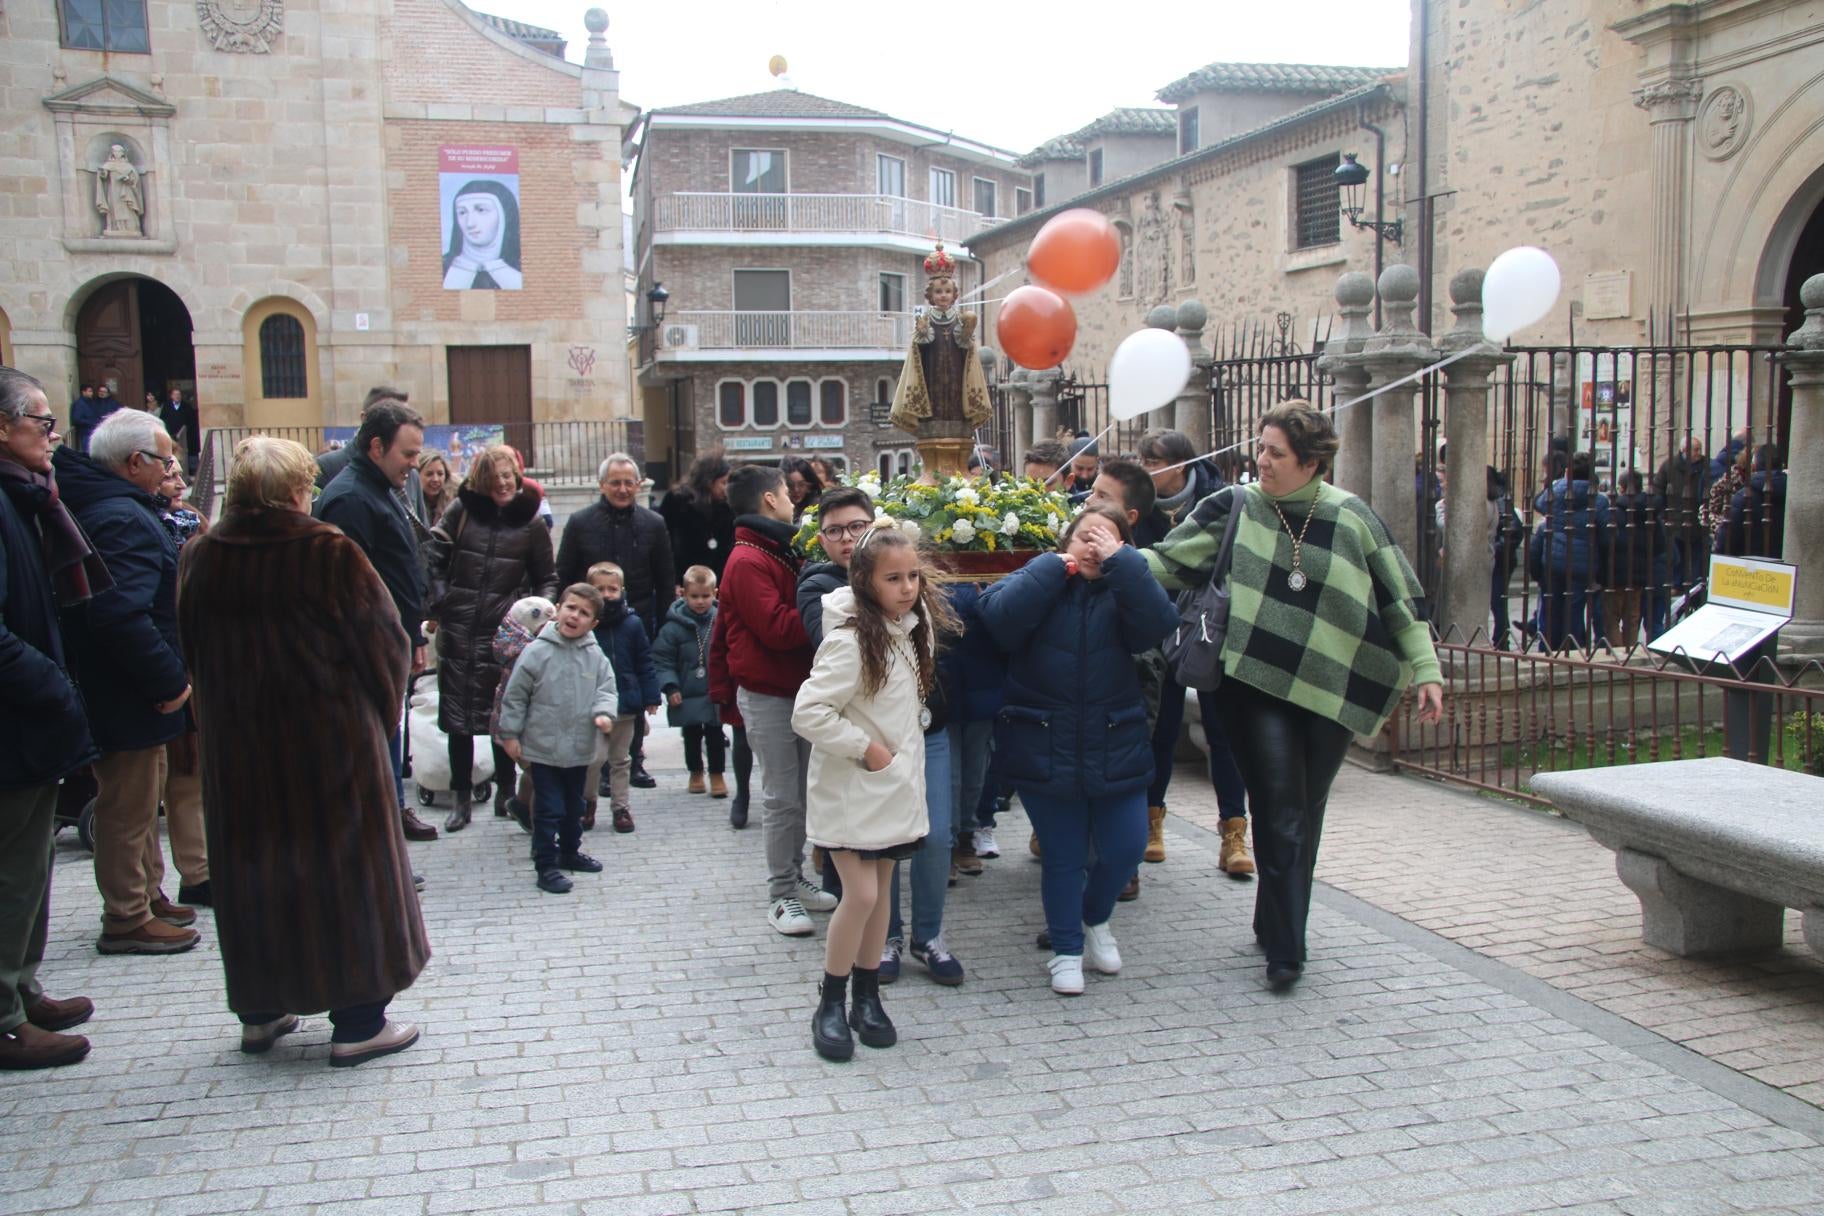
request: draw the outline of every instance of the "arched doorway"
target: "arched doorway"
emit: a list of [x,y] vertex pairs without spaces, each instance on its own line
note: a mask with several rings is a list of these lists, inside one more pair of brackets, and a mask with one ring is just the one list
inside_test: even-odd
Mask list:
[[152,279],[134,276],[101,284],[84,302],[75,321],[80,384],[108,384],[113,395],[125,403],[138,406],[148,391],[163,399],[171,388],[181,389],[187,401],[196,402],[196,372],[192,322],[188,309],[173,291]]
[[[1786,273],[1783,302],[1786,310],[1781,334],[1790,334],[1804,323],[1804,310],[1799,298],[1802,285],[1810,278],[1824,273],[1824,199],[1820,199],[1798,234]],[[1782,381],[1778,413],[1778,443],[1786,445],[1790,433],[1792,403],[1790,387]]]

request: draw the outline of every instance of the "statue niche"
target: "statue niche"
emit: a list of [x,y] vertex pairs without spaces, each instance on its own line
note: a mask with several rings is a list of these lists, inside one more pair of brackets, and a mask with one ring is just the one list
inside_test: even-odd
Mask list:
[[145,203],[144,172],[136,167],[122,142],[110,143],[108,157],[92,170],[94,177],[93,205],[102,220],[101,236],[111,238],[142,238],[146,235],[144,224]]

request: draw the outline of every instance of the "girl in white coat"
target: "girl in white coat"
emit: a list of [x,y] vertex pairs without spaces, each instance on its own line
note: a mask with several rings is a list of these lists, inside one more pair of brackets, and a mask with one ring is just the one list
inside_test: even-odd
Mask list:
[[[880,1004],[878,968],[891,911],[885,896],[894,860],[912,856],[928,830],[924,776],[924,728],[930,717],[926,701],[935,685],[935,635],[950,615],[931,585],[916,547],[896,528],[882,526],[867,533],[853,552],[849,585],[823,597],[824,635],[810,675],[797,694],[792,721],[795,732],[812,744],[807,793],[806,837],[829,852],[842,881],[842,898],[828,926],[821,998],[813,1023],[813,1046],[823,1058],[841,1061],[852,1057],[854,1036],[870,1047],[893,1046],[897,1032]],[[854,978],[852,1007],[844,1009],[851,973]]]

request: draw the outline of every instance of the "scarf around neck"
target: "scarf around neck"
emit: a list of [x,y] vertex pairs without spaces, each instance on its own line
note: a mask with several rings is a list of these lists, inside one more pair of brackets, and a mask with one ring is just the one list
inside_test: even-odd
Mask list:
[[0,458],[0,487],[25,516],[36,520],[40,535],[45,569],[52,579],[54,593],[61,608],[75,606],[112,587],[114,582],[101,557],[97,554],[75,518],[61,502],[53,473],[35,473],[13,460]]

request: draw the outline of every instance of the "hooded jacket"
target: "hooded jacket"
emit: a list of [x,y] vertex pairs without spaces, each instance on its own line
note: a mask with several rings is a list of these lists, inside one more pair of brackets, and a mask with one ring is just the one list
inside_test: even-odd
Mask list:
[[583,768],[593,762],[601,732],[594,720],[598,716],[618,717],[618,694],[613,667],[590,632],[573,639],[563,636],[555,621],[546,625],[516,660],[501,702],[498,736],[503,740],[519,739],[524,761],[560,768]]
[[653,661],[660,693],[676,691],[683,697],[683,705],[667,709],[668,723],[674,726],[715,726],[718,722],[716,707],[711,700],[707,670],[709,653],[718,609],[713,602],[706,613],[698,616],[681,596],[671,606],[653,647]]
[[[810,672],[795,696],[792,729],[811,744],[806,801],[806,839],[820,847],[877,850],[921,840],[929,831],[924,771],[924,736],[920,721],[919,680],[907,659],[912,653],[911,631],[918,619],[910,613],[886,624],[896,644],[892,646],[884,685],[871,695],[862,693],[862,660],[858,633],[849,623],[855,618],[856,603],[853,591],[844,586],[826,596],[822,610],[829,627]],[[871,742],[879,742],[894,754],[890,763],[878,772],[870,772],[862,761]]]
[[792,525],[756,515],[744,515],[737,520],[736,547],[725,566],[718,620],[726,648],[726,669],[733,686],[764,695],[787,698],[794,697],[809,671],[813,653],[796,604],[798,562],[789,547],[794,530]]
[[62,499],[82,527],[113,578],[113,586],[63,614],[64,638],[77,684],[83,696],[94,741],[103,753],[145,749],[167,742],[185,732],[186,712],[159,713],[154,706],[181,696],[189,681],[181,653],[177,620],[177,546],[162,524],[152,495],[67,447],[59,447],[52,457]]
[[602,616],[594,628],[594,636],[613,666],[619,694],[616,716],[637,715],[647,706],[656,706],[662,702],[649,639],[644,624],[624,600],[605,602]]
[[1545,571],[1559,579],[1569,578],[1579,581],[1593,578],[1600,582],[1607,576],[1604,567],[1610,548],[1610,502],[1606,495],[1596,491],[1589,481],[1562,478],[1538,494],[1534,507],[1543,518],[1534,539]]
[[848,586],[848,569],[829,561],[806,563],[799,571],[797,581],[796,603],[806,636],[813,651],[820,646],[823,638],[823,600],[831,591]]

